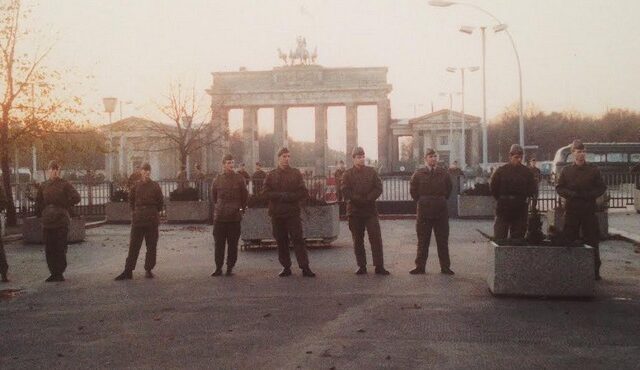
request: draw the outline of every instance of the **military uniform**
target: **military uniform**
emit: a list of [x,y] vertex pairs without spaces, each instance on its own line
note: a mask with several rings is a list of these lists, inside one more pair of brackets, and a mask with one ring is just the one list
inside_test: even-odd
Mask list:
[[70,212],[73,206],[80,202],[81,198],[79,194],[73,186],[66,180],[56,177],[42,183],[37,193],[36,206],[36,214],[41,217],[47,264],[52,277],[57,278],[61,278],[67,266],[66,254],[67,250],[67,241],[70,224]]
[[244,178],[246,182],[250,182],[249,181],[251,178],[250,174],[245,170],[239,170],[238,173],[239,174]]
[[300,214],[301,208],[299,203],[308,197],[308,191],[303,180],[302,175],[298,169],[288,166],[275,168],[267,174],[262,192],[265,198],[269,200],[268,211],[272,221],[273,234],[278,246],[279,263],[287,270],[291,265],[289,243],[291,239],[299,267],[303,269],[310,267],[302,229]]
[[251,179],[252,181],[253,194],[256,195],[260,194],[264,185],[264,182],[267,175],[263,170],[259,169],[254,172]]
[[[8,265],[2,239],[2,229],[0,224],[0,274],[3,282],[7,282]],[[0,212],[4,211],[7,207],[8,203],[5,191],[4,192],[4,187],[0,184]]]
[[343,172],[341,186],[342,193],[347,203],[347,212],[349,228],[352,234],[352,236],[357,265],[361,268],[366,268],[366,254],[364,246],[364,234],[366,229],[370,241],[373,264],[378,270],[384,267],[382,238],[376,205],[376,200],[383,192],[382,182],[376,171],[373,167],[365,166],[355,166]]
[[159,214],[163,208],[164,198],[159,184],[151,180],[140,180],[132,190],[129,197],[129,201],[132,212],[132,223],[130,237],[130,243],[128,255],[126,260],[125,271],[132,272],[135,268],[143,240],[146,242],[145,270],[149,272],[156,266],[157,244],[159,237],[159,226],[160,218]]
[[418,271],[424,271],[426,265],[432,230],[435,235],[439,260],[442,272],[449,271],[451,262],[448,249],[449,227],[447,200],[450,196],[452,191],[452,183],[450,174],[445,170],[437,166],[433,168],[427,167],[417,170],[413,175],[410,181],[410,194],[417,203],[417,211],[416,230],[418,239],[417,254],[415,262]]
[[531,171],[525,165],[507,163],[496,170],[491,177],[490,184],[491,193],[497,201],[496,214],[494,225],[494,237],[497,239],[505,239],[508,237],[515,239],[520,239],[524,238],[526,231],[528,208],[527,198],[537,195],[537,184]]
[[585,239],[585,243],[595,249],[595,265],[596,277],[599,277],[599,270],[601,263],[599,251],[599,224],[595,214],[596,210],[596,198],[604,194],[606,190],[606,186],[603,181],[601,174],[597,167],[587,163],[581,165],[573,164],[566,167],[561,171],[556,188],[557,193],[562,197],[566,199],[565,212],[564,232],[566,237],[569,241],[574,241],[579,239],[579,233],[581,228]]
[[241,229],[242,212],[246,207],[248,196],[246,185],[244,178],[239,174],[229,171],[221,174],[216,178],[211,187],[211,199],[214,206],[213,214],[214,224],[213,232],[215,247],[215,258],[216,272],[220,271],[224,263],[225,249],[225,244],[227,244],[228,251],[227,262],[227,274],[230,274],[237,260],[238,250],[238,245]]
[[136,170],[129,176],[127,182],[127,186],[129,189],[130,192],[137,183],[139,181],[143,178],[142,177],[139,171]]

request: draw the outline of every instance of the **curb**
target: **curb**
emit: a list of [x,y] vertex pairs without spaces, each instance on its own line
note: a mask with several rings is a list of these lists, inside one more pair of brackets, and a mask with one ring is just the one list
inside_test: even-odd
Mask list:
[[632,243],[639,244],[640,244],[640,235],[622,230],[610,227],[609,226],[609,231],[610,237],[614,238],[616,237],[627,241]]
[[[2,238],[3,243],[4,242],[11,242],[18,241],[23,239],[23,235],[21,234],[12,234]],[[90,222],[85,224],[85,229],[89,229],[98,227],[106,224],[106,220],[102,220],[100,221]]]

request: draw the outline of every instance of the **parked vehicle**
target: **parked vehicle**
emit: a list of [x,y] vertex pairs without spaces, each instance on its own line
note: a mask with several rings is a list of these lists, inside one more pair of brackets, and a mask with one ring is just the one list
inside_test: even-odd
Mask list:
[[[609,173],[640,172],[640,143],[584,143],[586,151],[586,161],[597,166],[603,174]],[[573,163],[574,159],[571,150],[571,145],[567,145],[557,150],[556,154],[553,161],[553,173],[556,177],[564,167]]]

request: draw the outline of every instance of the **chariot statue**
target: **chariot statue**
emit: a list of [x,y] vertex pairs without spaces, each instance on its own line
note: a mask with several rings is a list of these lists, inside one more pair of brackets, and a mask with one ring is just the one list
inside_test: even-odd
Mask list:
[[297,45],[295,50],[290,50],[288,55],[279,48],[277,50],[279,59],[282,60],[284,65],[288,65],[292,66],[297,65],[306,65],[315,64],[318,56],[317,51],[317,47],[315,47],[313,53],[310,53],[307,46],[306,38],[298,36],[296,40]]

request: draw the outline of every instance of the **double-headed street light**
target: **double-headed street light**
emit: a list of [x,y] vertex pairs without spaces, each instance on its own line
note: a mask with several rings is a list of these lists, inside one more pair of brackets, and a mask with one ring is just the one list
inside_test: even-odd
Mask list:
[[[514,41],[512,36],[508,30],[508,26],[499,20],[495,15],[476,5],[453,1],[435,0],[431,0],[427,3],[432,6],[443,7],[447,7],[453,5],[461,5],[473,8],[491,17],[498,24],[492,28],[495,33],[505,31],[509,38],[515,54],[518,68],[519,80],[519,144],[525,149],[524,126],[523,103],[522,70],[519,55]],[[485,56],[484,27],[481,27],[483,38],[483,89],[484,113],[486,116],[486,109],[484,76],[484,62]],[[486,153],[486,117],[483,117],[483,162],[487,163],[485,159]],[[473,30],[469,27],[463,26],[459,31],[470,34]]]
[[455,73],[459,70],[461,73],[461,116],[462,114],[461,123],[461,152],[460,156],[461,160],[460,163],[462,168],[466,168],[466,157],[465,118],[464,102],[465,80],[465,70],[472,72],[478,71],[480,67],[474,66],[470,67],[450,67],[446,68],[447,72]]
[[440,92],[438,96],[444,97],[448,96],[449,100],[449,110],[448,114],[449,126],[449,135],[448,139],[449,151],[449,162],[451,163],[452,152],[453,144],[453,119],[452,115],[453,109],[453,94],[461,95],[461,92]]

